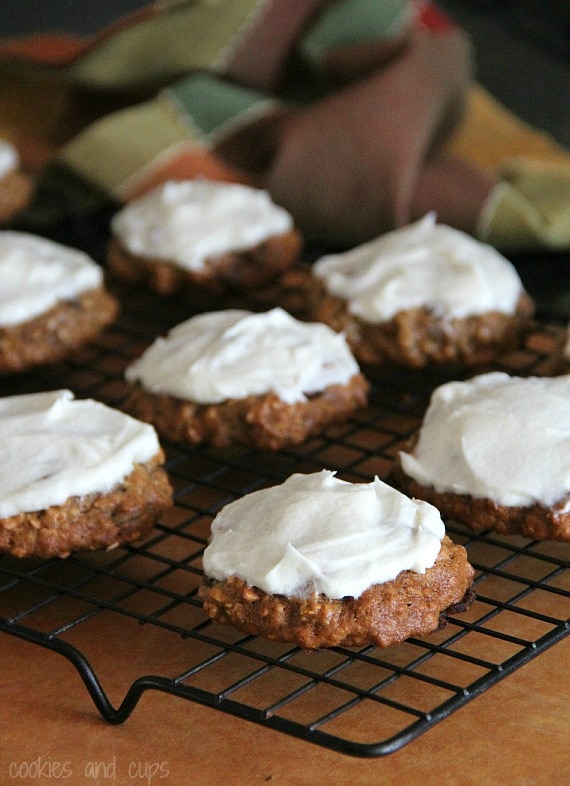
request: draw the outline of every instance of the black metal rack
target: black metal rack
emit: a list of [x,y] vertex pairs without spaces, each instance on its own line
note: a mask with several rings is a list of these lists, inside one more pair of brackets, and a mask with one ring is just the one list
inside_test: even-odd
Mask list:
[[[210,521],[224,503],[297,471],[336,470],[345,480],[368,481],[376,474],[386,478],[396,451],[418,425],[433,387],[449,378],[441,374],[391,370],[374,374],[371,404],[345,423],[298,447],[272,454],[240,447],[227,450],[166,445],[167,467],[175,489],[175,504],[143,544],[100,554],[75,554],[65,560],[0,559],[0,627],[2,631],[63,655],[75,666],[101,716],[112,724],[123,723],[146,690],[157,690],[181,697],[349,755],[378,757],[397,750],[567,635],[570,598],[568,563],[570,545],[483,533],[477,536],[451,523],[447,527],[453,539],[465,544],[477,573],[475,602],[468,612],[450,619],[443,631],[384,650],[371,647],[304,652],[297,647],[269,642],[214,624],[205,617],[196,593],[201,581],[200,556],[207,541]],[[196,304],[118,289],[123,306],[119,321],[85,351],[65,364],[1,381],[3,395],[67,387],[79,397],[89,396],[118,407],[126,391],[122,371],[154,338],[191,314]],[[528,338],[524,348],[504,357],[496,367],[520,374],[541,373],[556,342],[556,330],[538,325]],[[117,668],[125,668],[125,691],[114,705],[104,685],[108,676],[97,670],[97,648],[84,645],[90,631],[105,636],[105,646],[117,650]],[[125,627],[135,626],[139,647],[134,674],[122,658],[121,637]],[[155,655],[146,663],[142,654],[149,640]],[[158,651],[162,668],[155,668]]]

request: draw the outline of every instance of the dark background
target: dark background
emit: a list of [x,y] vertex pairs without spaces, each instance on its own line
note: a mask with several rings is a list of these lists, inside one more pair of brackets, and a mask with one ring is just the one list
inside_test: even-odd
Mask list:
[[438,0],[437,5],[469,32],[474,43],[478,81],[522,119],[547,131],[560,142],[570,148],[570,0]]

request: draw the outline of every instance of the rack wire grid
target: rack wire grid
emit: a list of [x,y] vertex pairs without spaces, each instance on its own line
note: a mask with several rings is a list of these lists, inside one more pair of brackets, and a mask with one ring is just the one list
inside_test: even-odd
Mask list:
[[[75,666],[102,718],[115,725],[126,720],[145,691],[156,690],[199,703],[348,755],[375,757],[398,750],[567,635],[570,589],[568,569],[569,544],[502,536],[488,532],[476,535],[448,521],[450,537],[465,545],[476,572],[476,600],[467,612],[451,617],[443,630],[390,648],[335,648],[313,652],[243,634],[208,620],[196,595],[201,582],[201,554],[208,540],[210,522],[223,505],[251,491],[283,480],[292,473],[333,469],[344,479],[359,482],[388,476],[396,452],[418,426],[433,388],[450,378],[441,373],[390,370],[373,374],[370,404],[347,421],[297,447],[272,453],[240,447],[224,450],[208,447],[186,448],[165,443],[168,470],[175,490],[174,504],[144,542],[104,553],[75,554],[64,560],[0,558],[0,630],[65,656]],[[123,305],[120,319],[97,340],[67,363],[2,380],[3,395],[67,387],[79,397],[92,397],[118,408],[126,392],[123,370],[156,337],[207,304],[159,298],[143,290],[115,289]],[[561,330],[538,322],[522,348],[503,357],[494,367],[521,375],[544,373]],[[114,704],[103,684],[111,678],[98,663],[97,639],[103,636],[106,650],[117,652],[117,668],[124,674],[124,689]],[[136,627],[136,655],[124,652],[124,630]],[[274,301],[270,292],[252,305],[259,310]],[[294,312],[294,286],[281,301]]]

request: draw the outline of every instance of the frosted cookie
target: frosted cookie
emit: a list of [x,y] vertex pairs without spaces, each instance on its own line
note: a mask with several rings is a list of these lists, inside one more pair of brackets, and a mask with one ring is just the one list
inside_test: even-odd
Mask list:
[[519,378],[500,372],[479,375],[468,382],[450,382],[435,389],[421,428],[407,451],[400,453],[394,479],[405,492],[436,505],[444,518],[453,519],[476,531],[491,530],[504,534],[521,534],[530,538],[570,541],[570,376],[542,378]]
[[346,252],[322,257],[314,264],[310,295],[312,316],[346,333],[350,345],[359,362],[373,364],[391,363],[417,368],[434,364],[471,366],[488,362],[499,353],[515,343],[533,315],[534,306],[512,264],[496,250],[449,226],[436,224],[434,214],[429,214],[420,221],[389,233]]
[[308,475],[292,474],[283,484],[251,493],[221,509],[212,524],[211,539],[203,555],[205,583],[199,590],[207,614],[218,623],[232,624],[244,632],[295,644],[308,649],[335,646],[393,645],[413,635],[430,634],[443,624],[446,612],[463,610],[472,600],[471,588],[474,572],[463,546],[455,545],[447,536],[438,510],[425,502],[412,500],[376,478],[372,483],[353,484],[335,478],[333,472],[325,470]]
[[272,202],[267,192],[243,185],[200,180],[168,181],[128,204],[113,217],[111,224],[112,238],[109,251],[109,267],[118,277],[132,283],[145,284],[158,293],[164,295],[198,289],[220,292],[230,289],[246,289],[268,282],[289,267],[298,256],[302,245],[300,236],[289,213]]
[[18,557],[67,557],[71,552],[111,549],[139,538],[151,529],[160,514],[171,502],[172,491],[163,465],[163,455],[154,428],[93,400],[74,400],[72,392],[61,390],[50,392],[0,398],[0,442],[3,454],[3,470],[0,476],[0,552]]
[[31,178],[21,170],[19,155],[15,147],[8,140],[0,139],[0,225],[5,225],[23,211],[30,201],[33,186]]
[[210,443],[217,446],[239,443],[274,449],[301,442],[330,423],[345,419],[357,408],[367,403],[368,385],[343,337],[323,324],[301,322],[280,308],[257,314],[236,308],[197,315],[178,325],[164,338],[160,338],[126,369],[125,376],[134,388],[123,405],[124,410],[141,419],[153,423],[161,436],[176,442],[191,444]]
[[549,358],[550,362],[547,366],[547,373],[558,374],[565,374],[570,372],[570,322],[565,328],[561,328],[558,332],[554,346]]
[[22,371],[35,366],[58,362],[99,334],[117,315],[118,305],[115,299],[105,288],[102,270],[92,259],[82,252],[41,237],[26,233],[5,230],[0,233],[0,363],[0,372]]

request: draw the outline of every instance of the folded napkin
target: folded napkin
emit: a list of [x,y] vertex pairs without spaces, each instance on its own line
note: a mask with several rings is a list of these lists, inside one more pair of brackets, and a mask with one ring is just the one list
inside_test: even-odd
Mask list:
[[473,85],[470,90],[466,116],[447,146],[450,152],[494,173],[497,181],[481,211],[475,232],[480,238],[507,252],[529,251],[542,249],[561,250],[570,248],[570,155],[567,149],[553,140],[551,136],[520,120],[478,85]]
[[445,222],[447,205],[437,192],[421,194],[426,165],[437,165],[441,156],[460,162],[466,181],[458,180],[452,202],[476,207],[471,231],[502,248],[569,246],[570,154],[547,136],[520,122],[474,83],[466,40],[433,5],[419,0],[304,0],[174,0],[148,5],[86,40],[63,34],[42,34],[0,42],[0,133],[18,145],[24,164],[38,172],[38,199],[30,214],[37,222],[56,220],[53,198],[48,209],[39,197],[47,190],[84,209],[127,201],[165,180],[200,176],[239,181],[266,188],[289,209],[307,235],[330,242],[356,243],[412,218],[415,209],[435,209]]

